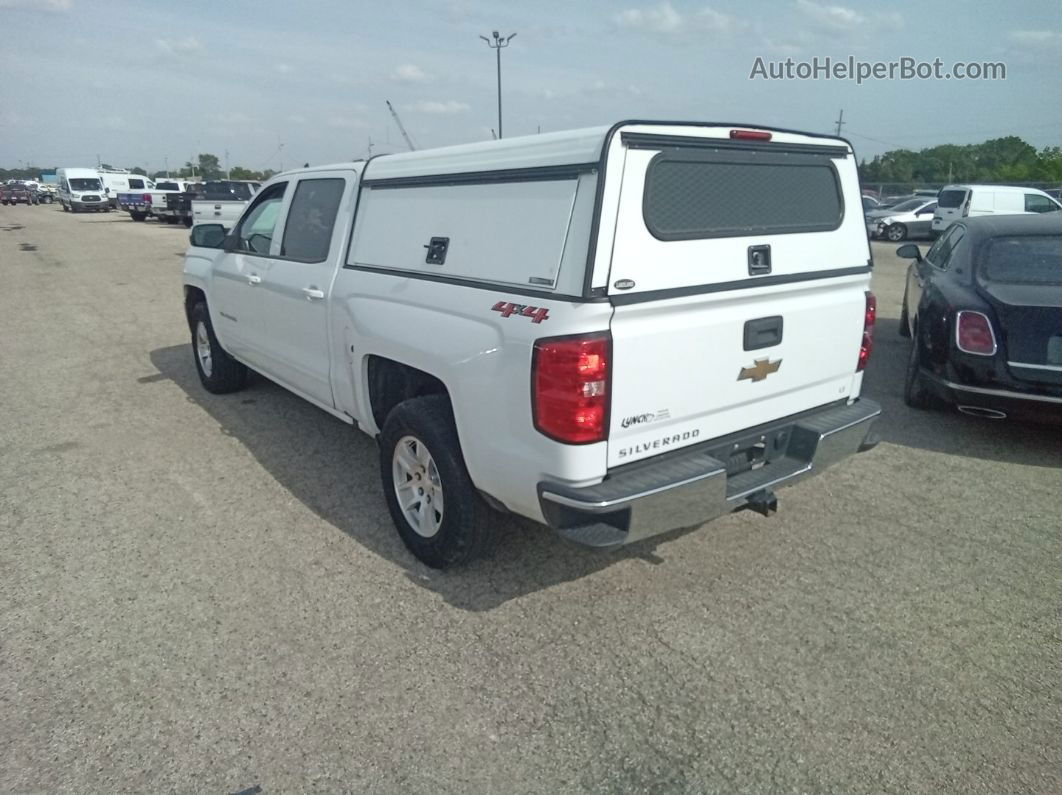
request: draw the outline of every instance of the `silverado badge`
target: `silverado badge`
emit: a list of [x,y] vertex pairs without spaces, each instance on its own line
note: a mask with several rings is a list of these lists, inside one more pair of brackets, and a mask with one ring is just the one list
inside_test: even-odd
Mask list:
[[762,381],[769,375],[778,371],[782,363],[782,359],[772,362],[767,358],[755,360],[754,365],[750,367],[744,367],[741,369],[737,380],[744,380],[748,379],[754,382]]

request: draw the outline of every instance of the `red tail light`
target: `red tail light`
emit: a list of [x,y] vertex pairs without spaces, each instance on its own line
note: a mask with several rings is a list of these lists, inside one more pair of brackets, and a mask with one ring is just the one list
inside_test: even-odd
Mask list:
[[865,303],[864,326],[862,339],[856,371],[863,371],[866,367],[873,349],[873,332],[876,319],[876,299],[872,292],[866,290],[865,297]]
[[144,203],[151,204],[152,202],[152,198],[151,194],[147,193],[146,193],[142,195],[142,199]]
[[737,140],[757,140],[770,141],[772,138],[772,133],[766,131],[752,130],[732,129],[729,134],[729,138]]
[[611,336],[605,333],[541,339],[535,343],[532,362],[532,408],[535,428],[546,436],[565,443],[583,444],[601,441],[607,438],[608,428],[611,348]]
[[987,316],[980,312],[964,310],[957,313],[956,326],[956,344],[960,351],[972,354],[990,356],[996,354],[997,346],[993,329]]

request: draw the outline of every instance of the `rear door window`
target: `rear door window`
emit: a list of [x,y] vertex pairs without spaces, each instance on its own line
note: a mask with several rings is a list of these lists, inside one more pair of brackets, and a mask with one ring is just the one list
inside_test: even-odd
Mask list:
[[345,180],[341,178],[300,179],[293,196],[286,220],[281,251],[281,256],[308,262],[320,262],[327,258],[336,216],[345,185]]
[[937,240],[926,254],[925,259],[932,265],[943,270],[947,269],[951,255],[955,247],[965,234],[965,227],[958,225],[954,225]]
[[788,155],[724,151],[702,152],[677,150],[661,152],[652,159],[646,173],[643,200],[643,215],[647,229],[659,240],[685,240],[787,233],[829,231],[839,228],[843,217],[843,197],[836,170],[828,157],[809,155]]
[[141,190],[145,188],[144,180],[133,178],[128,179],[128,186],[130,190]]
[[942,191],[938,196],[938,207],[942,209],[952,209],[960,207],[965,200],[967,193],[965,190],[952,189]]
[[1046,196],[1035,194],[1024,194],[1024,208],[1026,212],[1041,213],[1053,212],[1059,210],[1059,206]]

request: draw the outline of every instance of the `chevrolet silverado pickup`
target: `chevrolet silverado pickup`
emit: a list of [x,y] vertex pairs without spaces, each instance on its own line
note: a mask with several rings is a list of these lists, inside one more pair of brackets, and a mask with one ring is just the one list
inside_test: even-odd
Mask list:
[[872,343],[876,311],[855,155],[844,139],[766,127],[716,123],[624,122],[604,127],[413,152],[283,173],[263,185],[230,229],[207,222],[193,228],[184,266],[184,303],[194,364],[205,390],[220,394],[242,389],[252,369],[378,440],[384,498],[399,535],[415,557],[435,568],[461,563],[481,551],[492,529],[492,509],[526,516],[583,545],[607,549],[744,508],[770,515],[777,507],[776,491],[876,443],[871,427],[881,408],[859,394]]

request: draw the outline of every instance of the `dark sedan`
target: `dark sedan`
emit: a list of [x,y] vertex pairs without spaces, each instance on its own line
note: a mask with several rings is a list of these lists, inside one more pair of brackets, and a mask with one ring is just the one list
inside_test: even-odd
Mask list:
[[908,270],[899,333],[912,337],[904,394],[907,404],[922,408],[945,402],[956,406],[964,413],[999,419],[1012,415],[1033,419],[1062,418],[1062,217],[1019,215],[967,218],[952,225],[923,256],[915,244],[901,245],[896,254],[913,261]]

